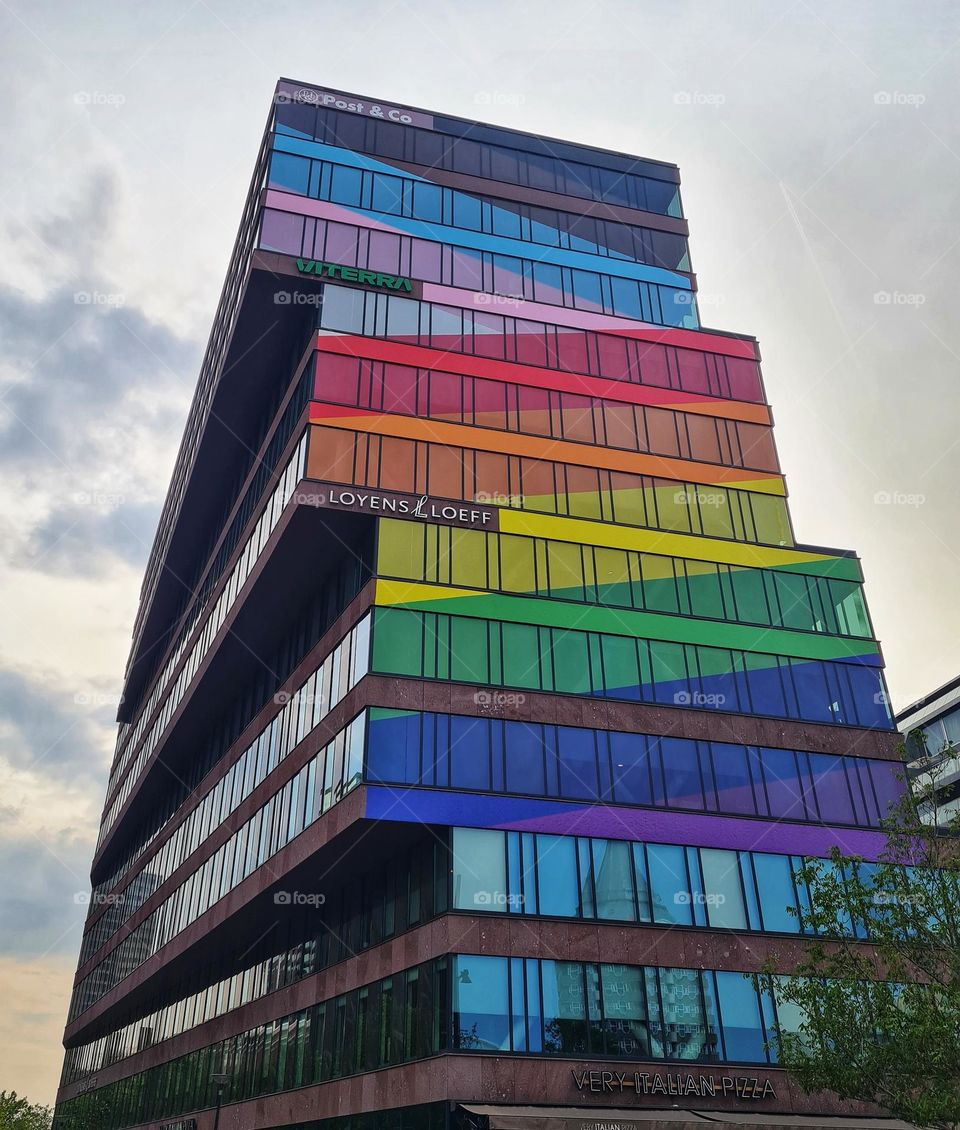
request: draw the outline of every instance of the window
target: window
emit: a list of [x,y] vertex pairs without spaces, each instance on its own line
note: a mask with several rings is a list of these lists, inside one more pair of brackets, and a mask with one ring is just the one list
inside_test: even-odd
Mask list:
[[457,1048],[476,1050],[505,1051],[510,1050],[510,1020],[507,959],[498,957],[472,956],[468,957],[458,956],[453,961],[453,1009],[454,1043]]
[[576,841],[574,837],[566,836],[536,835],[537,868],[537,894],[540,914],[550,916],[575,917],[579,914],[580,900],[577,877]]
[[456,828],[453,834],[453,905],[459,909],[504,911],[507,901],[505,854],[505,838],[503,832],[482,829]]

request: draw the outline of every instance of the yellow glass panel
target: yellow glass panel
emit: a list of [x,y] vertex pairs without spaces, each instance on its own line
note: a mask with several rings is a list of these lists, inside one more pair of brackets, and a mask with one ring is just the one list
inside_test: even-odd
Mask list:
[[452,528],[450,532],[451,551],[450,562],[450,582],[455,585],[479,588],[487,588],[486,561],[487,556],[485,543],[488,536],[484,531]]
[[424,524],[381,518],[379,529],[377,572],[382,575],[414,580],[424,579]]
[[534,541],[531,539],[501,534],[500,558],[501,566],[501,587],[505,592],[530,593],[536,590],[536,581],[534,565]]

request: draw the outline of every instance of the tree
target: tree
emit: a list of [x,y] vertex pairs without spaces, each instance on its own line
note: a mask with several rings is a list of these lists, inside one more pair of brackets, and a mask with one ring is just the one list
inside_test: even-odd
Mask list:
[[774,1041],[780,1059],[807,1092],[831,1090],[843,1098],[874,1102],[895,1116],[922,1127],[960,1128],[960,816],[940,818],[938,783],[946,770],[955,771],[955,751],[951,748],[914,765],[914,797],[908,792],[886,822],[887,844],[878,863],[834,851],[829,860],[808,860],[801,875],[810,890],[809,905],[799,913],[802,931],[816,937],[792,975],[775,975],[776,957],[768,963],[765,987],[777,1000],[781,1026]]
[[26,1099],[19,1097],[15,1091],[9,1092],[3,1090],[0,1094],[0,1130],[50,1130],[52,1115],[49,1107],[29,1103]]

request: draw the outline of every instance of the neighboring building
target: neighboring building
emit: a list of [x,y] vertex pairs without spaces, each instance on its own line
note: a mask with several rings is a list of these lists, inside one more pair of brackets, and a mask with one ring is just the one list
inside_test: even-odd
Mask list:
[[928,822],[947,823],[960,812],[960,699],[960,676],[906,708],[896,716],[896,722],[904,738],[908,757],[908,773],[918,796],[921,816]]
[[223,1130],[302,1126],[336,1130],[427,1130],[622,1125],[674,1106],[773,1123],[802,1111],[858,1114],[823,1097],[805,1098],[771,1059],[775,1005],[746,979],[772,951],[796,954],[797,858],[840,848],[874,858],[885,840],[877,825],[898,791],[895,735],[855,554],[795,542],[753,337],[700,328],[675,166],[282,81],[272,109],[142,591],[93,876],[93,894],[69,1016],[57,1127],[213,1126],[216,1074],[224,1074]]

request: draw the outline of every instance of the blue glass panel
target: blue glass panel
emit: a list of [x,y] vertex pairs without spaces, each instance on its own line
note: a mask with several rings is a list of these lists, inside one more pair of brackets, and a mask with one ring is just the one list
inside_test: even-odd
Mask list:
[[799,919],[788,914],[788,908],[796,908],[796,896],[789,856],[755,853],[752,860],[757,880],[764,930],[799,933]]
[[609,737],[612,765],[614,798],[620,803],[631,804],[653,804],[646,737],[638,734],[610,733]]
[[758,994],[752,982],[737,972],[716,972],[716,979],[726,1056],[728,1060],[744,1062],[766,1062],[767,1056],[764,1048],[765,1038],[760,1012]]
[[538,835],[536,839],[539,905],[541,914],[575,918],[579,912],[579,894],[577,878],[576,842],[573,837]]
[[503,1051],[510,1051],[510,1014],[508,994],[507,958],[480,956],[457,956],[453,963],[453,1013],[455,1046],[468,1049]]
[[688,879],[683,848],[671,845],[647,845],[647,855],[654,920],[658,922],[691,925],[693,921]]

